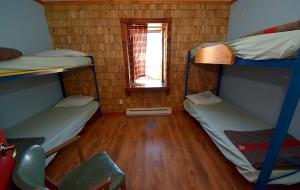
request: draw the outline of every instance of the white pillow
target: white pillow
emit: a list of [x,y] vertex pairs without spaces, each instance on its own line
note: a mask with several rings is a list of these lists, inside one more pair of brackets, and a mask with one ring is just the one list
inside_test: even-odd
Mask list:
[[88,103],[94,100],[94,97],[80,95],[76,95],[74,96],[70,96],[65,98],[55,105],[55,107],[78,107],[87,105]]
[[210,91],[206,91],[201,93],[191,95],[187,95],[186,98],[195,104],[200,104],[205,105],[217,103],[222,101],[222,99],[221,99],[215,95]]
[[65,49],[58,49],[54,50],[49,50],[45,51],[35,54],[35,56],[42,57],[78,57],[87,56],[87,54],[83,52],[71,50]]

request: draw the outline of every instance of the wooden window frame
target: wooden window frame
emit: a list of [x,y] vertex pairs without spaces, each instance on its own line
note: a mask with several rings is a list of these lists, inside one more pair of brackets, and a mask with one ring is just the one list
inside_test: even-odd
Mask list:
[[[163,90],[169,92],[170,92],[170,79],[171,47],[172,19],[170,18],[152,18],[148,19],[144,18],[121,18],[120,21],[122,33],[122,41],[123,47],[124,63],[125,69],[126,89],[125,87],[126,92],[138,91],[159,90]],[[152,87],[138,86],[134,86],[131,82],[129,76],[129,68],[130,64],[129,61],[127,41],[128,39],[127,26],[130,24],[147,24],[149,23],[165,23],[168,25],[167,32],[167,60],[165,64],[167,68],[166,67],[166,72],[165,81],[162,80],[162,86],[160,87]]]

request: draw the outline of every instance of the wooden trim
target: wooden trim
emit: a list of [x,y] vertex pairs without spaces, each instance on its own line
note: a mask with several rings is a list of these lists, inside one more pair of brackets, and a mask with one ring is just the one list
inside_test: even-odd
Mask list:
[[[150,19],[142,18],[121,18],[120,21],[122,33],[122,41],[124,58],[126,85],[126,89],[125,87],[126,92],[149,90],[165,90],[170,93],[170,76],[171,54],[171,46],[172,24],[172,19],[170,18],[148,18]],[[128,49],[127,45],[128,41],[127,35],[128,37],[127,25],[132,24],[144,24],[147,23],[166,23],[168,24],[167,37],[168,35],[167,44],[168,44],[167,51],[167,62],[166,64],[167,68],[167,72],[166,81],[162,81],[165,83],[160,87],[153,87],[135,86],[133,85],[129,76],[129,64]]]
[[104,111],[103,116],[110,116],[108,117],[113,116],[126,116],[126,113],[124,112],[105,112]]
[[138,24],[155,23],[169,23],[171,20],[171,18],[121,18],[120,21],[121,23],[128,24]]
[[122,34],[122,42],[123,50],[124,60],[125,72],[126,86],[130,85],[129,84],[129,67],[128,69],[129,65],[129,61],[128,59],[129,59],[127,47],[128,39],[127,37],[128,35],[126,24],[125,19],[120,19],[121,28]]
[[210,4],[231,4],[235,2],[237,0],[186,0],[182,1],[178,0],[135,0],[90,0],[62,0],[52,1],[34,0],[37,2],[43,5],[53,5],[72,4],[93,4],[106,3],[110,3],[114,4],[115,3],[127,3],[125,4],[132,3],[152,3],[150,4],[160,3],[169,4],[173,3],[184,4],[188,3],[191,4],[199,3]]
[[197,53],[195,57],[195,63],[210,64],[221,64],[230,65],[234,64],[235,58],[235,54],[233,49],[227,45],[223,44],[217,44],[219,45],[210,46],[205,48],[201,48]]
[[139,91],[149,91],[158,90],[162,90],[169,91],[170,90],[170,86],[163,86],[161,87],[126,87],[126,91],[128,92]]
[[160,30],[148,30],[147,33],[160,33],[162,31]]
[[[167,64],[166,62],[167,72],[166,81],[163,81],[167,84],[165,85],[168,86],[171,84],[170,75],[171,69],[170,71],[171,61],[171,44],[172,28],[172,20],[173,19],[169,18],[167,20],[168,26],[166,27],[168,27],[167,44],[168,45],[167,50]],[[170,87],[168,90],[168,94],[170,91]]]
[[164,53],[165,49],[165,39],[166,25],[164,24],[162,24],[162,58],[161,62],[162,66],[162,71],[161,75],[162,79],[162,83],[166,82],[165,81],[165,71],[164,73],[165,69],[165,51]]
[[163,85],[159,87],[155,87],[147,86],[149,87],[141,86],[127,86],[125,89],[127,97],[128,96],[132,95],[131,94],[131,92],[138,92],[142,91],[146,92],[153,91],[165,91],[168,95],[170,92],[170,88],[171,90],[170,86]]

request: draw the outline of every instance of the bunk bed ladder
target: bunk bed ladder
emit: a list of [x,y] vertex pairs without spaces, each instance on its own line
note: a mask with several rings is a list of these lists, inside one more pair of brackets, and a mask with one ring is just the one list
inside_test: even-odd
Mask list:
[[280,153],[281,147],[283,144],[290,125],[299,100],[300,94],[300,90],[299,86],[300,82],[300,54],[299,52],[297,58],[292,66],[292,76],[290,81],[289,86],[280,114],[279,118],[277,122],[275,132],[273,136],[266,156],[258,179],[256,183],[255,190],[264,190],[270,180],[270,176]]

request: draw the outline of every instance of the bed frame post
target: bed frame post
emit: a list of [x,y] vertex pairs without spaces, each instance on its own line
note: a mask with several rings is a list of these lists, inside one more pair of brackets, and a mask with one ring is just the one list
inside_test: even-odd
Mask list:
[[61,87],[64,99],[66,96],[65,87],[63,79],[62,73],[58,73],[58,75]]
[[100,103],[100,98],[99,91],[98,82],[96,76],[96,72],[95,67],[94,60],[92,56],[88,56],[91,58],[93,66],[92,70],[93,74],[93,78],[95,83],[96,95],[96,101],[97,99]]
[[299,100],[300,94],[300,90],[299,86],[300,82],[300,53],[298,53],[297,59],[294,63],[292,67],[292,75],[287,93],[281,111],[279,118],[277,122],[275,132],[272,138],[267,154],[263,163],[261,171],[254,190],[263,190],[266,186],[270,180],[269,179],[277,160],[280,153],[281,147],[283,144],[290,125]]
[[221,84],[222,80],[223,71],[224,67],[223,69],[224,66],[222,65],[220,65],[219,76],[217,85],[216,94],[218,97],[220,93]]
[[191,51],[188,52],[187,63],[186,67],[185,82],[184,95],[184,99],[188,94],[188,86],[190,74],[190,64],[191,66],[193,59],[192,61],[191,55]]

